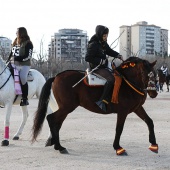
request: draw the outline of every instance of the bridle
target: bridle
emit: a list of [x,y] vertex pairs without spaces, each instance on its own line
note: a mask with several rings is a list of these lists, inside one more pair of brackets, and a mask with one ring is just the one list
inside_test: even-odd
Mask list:
[[[146,87],[145,89],[146,85],[144,77],[144,72],[140,67],[141,78],[142,76],[142,81],[144,88],[141,88],[136,85],[128,80],[122,75],[119,74],[131,88],[139,94],[144,96],[145,95],[147,90],[151,90],[155,91],[156,89],[154,79],[155,79],[154,76],[153,72],[151,70],[148,75],[149,79],[147,86],[147,89]],[[128,61],[127,62],[123,62],[121,65],[122,69],[128,68],[129,66],[131,67],[135,67],[136,65],[136,63]]]
[[156,90],[155,81],[155,79],[153,71],[152,71],[148,74],[149,78],[148,84],[147,89],[148,90]]

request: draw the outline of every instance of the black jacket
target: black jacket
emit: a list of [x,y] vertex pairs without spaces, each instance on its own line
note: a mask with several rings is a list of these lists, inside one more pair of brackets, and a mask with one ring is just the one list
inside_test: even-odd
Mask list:
[[[92,36],[88,44],[87,52],[85,57],[85,61],[89,62],[90,66],[91,70],[92,69],[99,65],[100,64],[102,59],[106,59],[106,55],[110,55],[109,56],[117,58],[119,54],[115,51],[111,49],[107,43],[108,42],[102,42],[100,41],[102,37],[100,37],[104,35],[101,33],[105,31],[103,30],[107,28],[103,26],[100,26],[100,29],[96,30],[96,34]],[[107,67],[105,65],[101,65],[99,68],[103,67]]]
[[7,61],[7,62],[10,61],[11,57],[14,57],[14,64],[16,61],[20,63],[20,65],[31,65],[31,60],[30,62],[32,55],[33,49],[33,45],[31,41],[29,41],[25,42],[22,46],[15,45],[12,47],[10,55]]

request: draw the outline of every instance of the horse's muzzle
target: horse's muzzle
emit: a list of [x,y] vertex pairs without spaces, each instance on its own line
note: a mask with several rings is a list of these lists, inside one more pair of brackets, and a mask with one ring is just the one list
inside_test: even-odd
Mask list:
[[151,98],[156,98],[158,94],[156,90],[147,90],[148,94],[150,97]]

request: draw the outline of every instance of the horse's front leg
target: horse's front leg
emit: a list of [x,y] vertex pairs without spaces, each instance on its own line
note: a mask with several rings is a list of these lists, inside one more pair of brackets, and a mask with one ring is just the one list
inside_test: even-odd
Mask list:
[[169,82],[167,82],[167,92],[169,92]]
[[27,120],[28,116],[28,111],[27,106],[23,106],[21,107],[22,109],[22,113],[23,113],[22,117],[22,121],[20,126],[18,130],[15,135],[14,134],[13,140],[18,140],[20,135],[21,135]]
[[115,139],[113,145],[113,146],[116,151],[117,155],[123,155],[121,154],[126,153],[125,149],[122,148],[119,143],[120,141],[120,137],[122,133],[124,125],[127,115],[128,114],[118,113],[117,115],[117,119],[116,130]]
[[160,92],[163,92],[163,83],[161,83],[160,86]]
[[156,142],[155,134],[154,129],[154,125],[153,121],[147,114],[143,107],[141,105],[141,107],[134,111],[144,122],[145,120],[146,125],[147,124],[149,131],[149,141],[151,144],[151,146],[149,148],[150,150],[157,153],[158,151],[158,146]]
[[1,143],[1,146],[8,146],[9,144],[9,133],[10,119],[12,108],[12,103],[7,103],[9,104],[6,104],[5,108],[6,106],[6,115],[4,123],[4,128],[5,126],[4,133],[4,139]]

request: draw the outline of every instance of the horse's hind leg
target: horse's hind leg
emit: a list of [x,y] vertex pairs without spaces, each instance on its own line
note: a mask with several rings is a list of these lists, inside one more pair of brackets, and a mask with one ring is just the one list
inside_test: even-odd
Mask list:
[[158,146],[156,142],[155,134],[154,129],[154,125],[153,121],[147,114],[143,107],[142,107],[138,108],[138,109],[134,111],[144,122],[145,120],[146,125],[147,124],[149,132],[149,142],[151,143],[151,147],[150,145],[149,149],[155,152],[158,152]]
[[117,155],[120,155],[126,152],[125,151],[119,144],[120,140],[120,137],[122,133],[124,125],[127,115],[128,114],[122,113],[118,113],[117,116],[117,121],[116,130],[115,139],[113,145],[113,146],[116,151]]
[[27,106],[23,106],[21,107],[22,109],[23,117],[22,118],[22,122],[18,130],[15,135],[14,134],[13,140],[18,140],[20,135],[21,135],[27,120],[28,116],[28,111]]
[[47,120],[49,125],[52,137],[51,140],[51,145],[55,144],[54,145],[54,149],[57,150],[59,150],[61,154],[62,153],[68,153],[66,149],[67,148],[62,147],[60,143],[59,135],[59,131],[61,127],[63,122],[67,116],[67,114],[70,112],[65,113],[67,112],[62,112],[60,109],[55,112],[47,116]]
[[163,83],[161,83],[160,86],[160,92],[163,92]]
[[[54,144],[52,140],[52,137],[50,129],[49,128],[49,133],[48,138],[45,144],[45,147],[50,146],[52,146]],[[47,115],[51,114],[52,112],[52,110],[49,106],[47,109]]]

